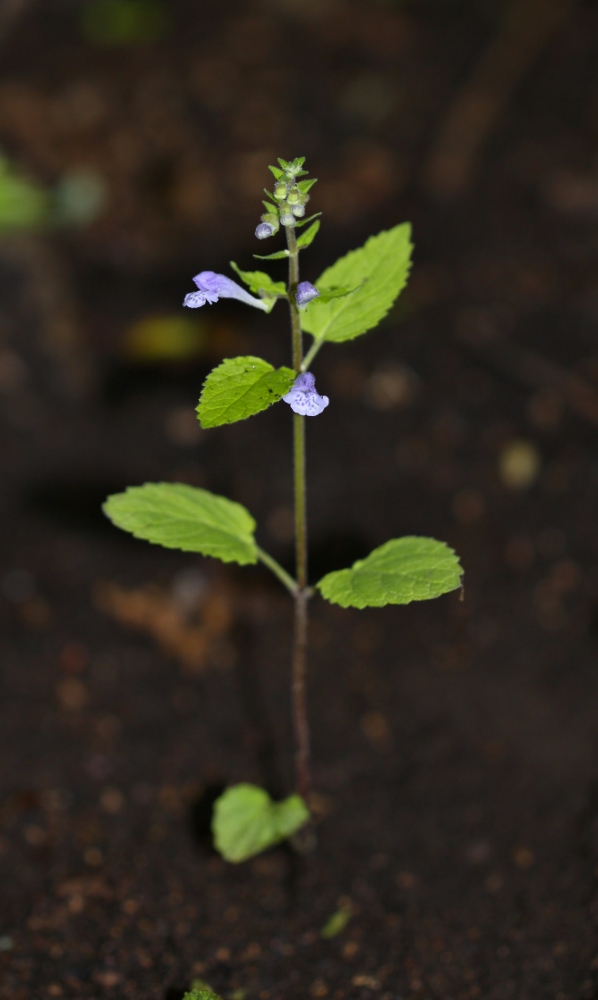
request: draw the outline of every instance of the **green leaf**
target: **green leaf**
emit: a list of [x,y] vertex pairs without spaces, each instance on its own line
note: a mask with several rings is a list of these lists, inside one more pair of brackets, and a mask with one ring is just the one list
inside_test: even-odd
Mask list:
[[293,160],[292,165],[295,168],[299,168],[303,167],[306,157],[298,157]]
[[284,176],[284,171],[274,166],[270,165],[268,168],[271,172],[276,180],[277,180]]
[[314,301],[302,324],[304,329],[313,335],[317,341],[341,342],[353,339],[377,325],[390,309],[394,301],[405,285],[409,274],[412,246],[410,238],[411,228],[409,224],[402,224],[368,239],[363,247],[350,252],[325,271],[315,283],[317,287],[338,286],[354,287],[360,286],[349,299],[326,302]]
[[212,825],[215,847],[228,862],[237,863],[247,860],[290,836],[307,823],[310,817],[306,804],[300,796],[294,794],[281,802],[274,803],[266,791],[254,785],[243,783],[227,789],[215,804]]
[[297,249],[303,249],[309,246],[313,241],[320,227],[320,221],[315,221],[297,240]]
[[302,219],[298,219],[296,222],[295,229],[300,228],[304,226],[308,223],[322,215],[322,212],[317,212],[307,217]]
[[266,409],[289,391],[296,377],[296,372],[289,368],[283,367],[276,370],[268,362],[256,357],[248,356],[226,359],[209,374],[204,384],[197,410],[198,417],[203,428],[215,427],[245,419]]
[[277,214],[279,210],[278,206],[269,201],[263,200],[262,204],[263,204],[267,211],[273,214]]
[[286,168],[291,165],[290,164],[289,162],[279,157],[277,158],[278,162],[282,168]]
[[253,254],[253,258],[264,260],[271,260],[287,258],[289,256],[289,252],[287,249],[267,255],[261,255]]
[[243,506],[224,497],[184,484],[162,482],[127,488],[125,492],[110,496],[103,506],[103,511],[116,526],[129,532],[136,537],[169,548],[198,553],[228,562],[236,562],[242,565],[253,564],[258,561],[257,549],[254,537],[255,521]]
[[267,301],[272,300],[272,308],[275,303],[277,297],[282,296],[287,297],[287,290],[285,282],[275,282],[267,273],[259,271],[242,271],[235,262],[231,261],[230,265],[253,293],[258,294]]
[[307,179],[308,180],[299,181],[297,186],[302,194],[308,193],[312,186],[317,182],[317,178]]
[[389,541],[375,550],[366,558],[355,563],[352,568],[329,573],[316,585],[324,598],[343,607],[380,607],[389,604],[408,604],[415,600],[425,600],[437,597],[461,586],[462,569],[457,556],[445,543],[423,537],[409,536]]

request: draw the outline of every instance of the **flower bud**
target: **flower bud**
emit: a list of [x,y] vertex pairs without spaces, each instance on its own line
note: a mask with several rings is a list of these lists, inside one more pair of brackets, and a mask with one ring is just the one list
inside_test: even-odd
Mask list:
[[274,228],[270,223],[266,222],[261,222],[256,228],[255,232],[255,236],[259,239],[263,239],[273,236],[275,231]]
[[298,284],[296,292],[296,302],[299,307],[306,305],[315,298],[319,297],[320,293],[317,288],[307,281],[303,281]]
[[292,205],[292,212],[295,217],[300,218],[305,215],[305,206],[301,203]]
[[274,187],[274,192],[273,190],[274,198],[278,201],[284,201],[287,196],[287,187],[285,183],[278,182]]
[[296,205],[300,203],[301,199],[301,194],[297,188],[293,188],[288,194],[286,199],[289,205]]
[[280,227],[280,221],[277,213],[272,213],[268,212],[261,215],[261,222],[256,229],[255,234],[258,239],[263,239],[276,234]]
[[294,227],[296,224],[295,218],[293,214],[291,206],[290,206],[285,202],[280,205],[280,222],[283,226]]

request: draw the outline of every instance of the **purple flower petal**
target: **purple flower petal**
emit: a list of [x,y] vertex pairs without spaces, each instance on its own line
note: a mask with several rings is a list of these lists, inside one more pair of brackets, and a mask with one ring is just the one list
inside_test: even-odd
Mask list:
[[274,228],[271,224],[266,222],[261,222],[257,227],[255,231],[255,236],[259,239],[264,239],[270,237],[274,234]]
[[192,278],[199,291],[194,293],[189,293],[185,298],[183,304],[191,308],[199,308],[207,303],[214,304],[221,298],[234,298],[248,305],[267,311],[269,306],[261,299],[251,296],[248,292],[227,276],[210,271],[204,271]]
[[308,282],[306,281],[298,283],[296,294],[296,299],[297,305],[301,307],[305,305],[320,295],[320,293],[315,286]]
[[315,377],[309,371],[298,375],[290,391],[281,398],[289,404],[295,413],[307,416],[317,416],[329,405],[329,398],[318,394],[315,388]]

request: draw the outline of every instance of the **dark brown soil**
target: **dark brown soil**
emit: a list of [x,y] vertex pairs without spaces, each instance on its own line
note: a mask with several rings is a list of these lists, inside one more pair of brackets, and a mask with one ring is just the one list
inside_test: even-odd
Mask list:
[[[9,26],[0,76],[0,141],[5,151],[43,182],[54,185],[68,168],[90,166],[106,179],[111,197],[101,218],[84,229],[0,239],[2,425],[0,798],[0,998],[7,1000],[53,997],[176,1000],[196,977],[230,1000],[353,1000],[591,1000],[598,995],[597,511],[598,283],[596,279],[598,23],[593,3],[570,4],[558,29],[534,51],[469,167],[463,189],[449,192],[426,168],[460,88],[504,26],[503,4],[469,2],[171,3],[172,27],[156,44],[114,50],[81,41],[77,2],[32,3]],[[414,277],[399,307],[374,334],[320,354],[315,371],[331,407],[308,427],[312,579],[351,562],[391,536],[423,532],[452,543],[466,568],[466,591],[426,605],[359,612],[312,603],[310,686],[318,844],[306,858],[286,847],[234,868],[210,850],[209,807],[223,785],[248,779],[284,795],[292,786],[288,681],[291,610],[285,594],[263,571],[225,568],[133,541],[110,527],[99,510],[106,494],[146,480],[181,479],[232,496],[255,513],[262,545],[289,564],[290,420],[280,407],[228,429],[199,433],[192,414],[204,375],[223,355],[246,352],[288,362],[286,316],[277,310],[265,323],[224,302],[203,315],[203,350],[193,359],[153,365],[128,349],[131,324],[147,315],[175,314],[196,270],[250,262],[260,193],[272,156],[304,154],[319,179],[313,206],[325,210],[321,239],[302,260],[306,278],[380,228],[411,218],[417,243]],[[343,933],[327,941],[319,933],[331,914],[347,904],[353,915]]]

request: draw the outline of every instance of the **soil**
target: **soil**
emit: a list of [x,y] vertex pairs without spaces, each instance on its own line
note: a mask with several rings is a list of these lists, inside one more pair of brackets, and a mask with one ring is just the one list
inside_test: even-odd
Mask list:
[[[46,997],[175,1000],[198,978],[229,1000],[371,1000],[590,1000],[598,995],[597,517],[597,418],[596,139],[598,18],[592,3],[571,4],[559,29],[531,55],[515,91],[502,105],[459,193],[426,179],[426,164],[458,90],[504,25],[503,5],[466,2],[209,3],[171,2],[171,23],[157,42],[119,48],[82,40],[78,3],[63,0],[54,7],[22,4],[5,38],[0,83],[0,137],[5,153],[48,186],[81,166],[99,172],[110,192],[104,212],[86,227],[6,237],[0,241],[2,422],[0,798],[0,998]],[[225,784],[254,780],[280,796],[292,789],[289,695],[290,601],[265,570],[232,568],[144,545],[116,531],[100,514],[104,496],[137,482],[179,479],[231,496],[256,515],[260,543],[290,568],[290,419],[279,407],[233,427],[201,433],[192,414],[205,373],[227,353],[251,353],[288,364],[287,319],[280,308],[265,322],[226,302],[201,315],[197,353],[156,363],[135,322],[175,314],[196,270],[249,264],[268,160],[306,153],[324,229],[302,264],[306,279],[377,230],[411,218],[418,246],[409,290],[376,332],[317,357],[318,387],[332,403],[308,428],[311,577],[347,565],[390,537],[425,533],[451,543],[465,566],[465,591],[427,604],[358,612],[312,602],[310,687],[317,846],[305,856],[285,845],[241,866],[228,866],[211,850],[210,805]],[[352,911],[347,927],[328,940],[320,930],[342,906]]]

